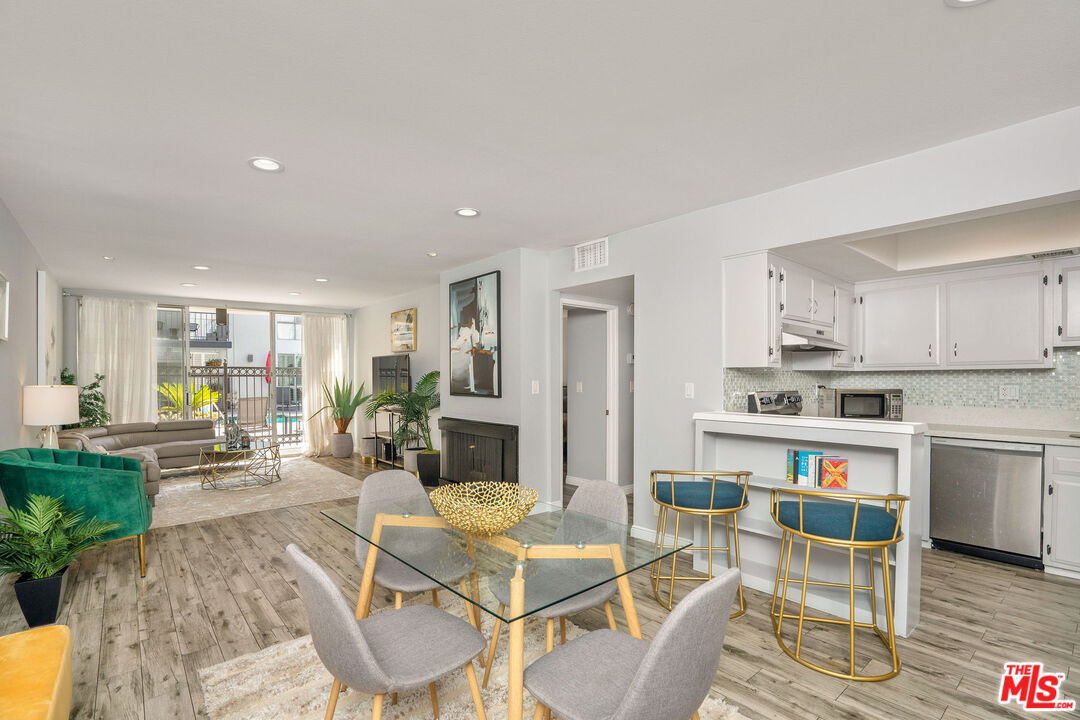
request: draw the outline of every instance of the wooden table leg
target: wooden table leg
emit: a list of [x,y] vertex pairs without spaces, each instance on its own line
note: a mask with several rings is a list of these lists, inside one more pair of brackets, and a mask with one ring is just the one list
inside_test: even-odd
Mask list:
[[372,541],[369,545],[365,561],[361,585],[355,615],[357,619],[365,618],[369,613],[373,595],[374,585],[373,578],[378,551],[377,544],[381,540],[382,518],[377,515],[372,534]]
[[629,633],[636,638],[642,638],[639,622],[620,546],[615,544],[610,546],[613,565],[615,572],[619,574],[617,581],[620,597],[627,620]]
[[508,720],[522,720],[523,710],[524,620],[522,616],[524,609],[524,588],[523,567],[519,566],[514,578],[510,581],[511,591],[510,616],[516,619],[509,623],[508,691]]

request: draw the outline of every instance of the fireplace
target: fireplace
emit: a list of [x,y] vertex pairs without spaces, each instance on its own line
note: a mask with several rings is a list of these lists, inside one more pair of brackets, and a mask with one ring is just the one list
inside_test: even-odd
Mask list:
[[444,417],[438,421],[442,436],[441,465],[441,479],[451,482],[494,481],[518,483],[518,426]]

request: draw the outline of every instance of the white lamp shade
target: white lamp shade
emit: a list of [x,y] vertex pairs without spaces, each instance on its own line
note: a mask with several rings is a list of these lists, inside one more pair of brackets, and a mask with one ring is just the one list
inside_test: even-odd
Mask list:
[[79,390],[77,386],[69,385],[53,385],[41,386],[23,386],[23,424],[37,427],[75,423],[79,422]]

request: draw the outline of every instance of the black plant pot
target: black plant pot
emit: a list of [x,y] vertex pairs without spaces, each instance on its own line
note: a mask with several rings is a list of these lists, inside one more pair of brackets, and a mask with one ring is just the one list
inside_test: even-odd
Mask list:
[[441,455],[438,453],[425,453],[421,452],[417,456],[416,460],[417,464],[417,471],[424,486],[434,487],[439,484],[439,480],[441,467]]
[[32,579],[26,574],[20,576],[14,584],[15,592],[24,617],[30,628],[54,623],[63,599],[67,583],[66,568],[56,575],[40,579]]

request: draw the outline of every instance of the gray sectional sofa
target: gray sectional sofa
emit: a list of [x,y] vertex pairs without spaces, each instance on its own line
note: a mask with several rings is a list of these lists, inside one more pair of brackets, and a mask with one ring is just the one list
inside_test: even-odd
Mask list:
[[64,430],[59,433],[60,448],[137,458],[142,463],[147,496],[153,502],[158,491],[161,470],[198,465],[201,448],[216,439],[213,420],[181,420],[152,423],[135,423],[117,424],[99,427]]

